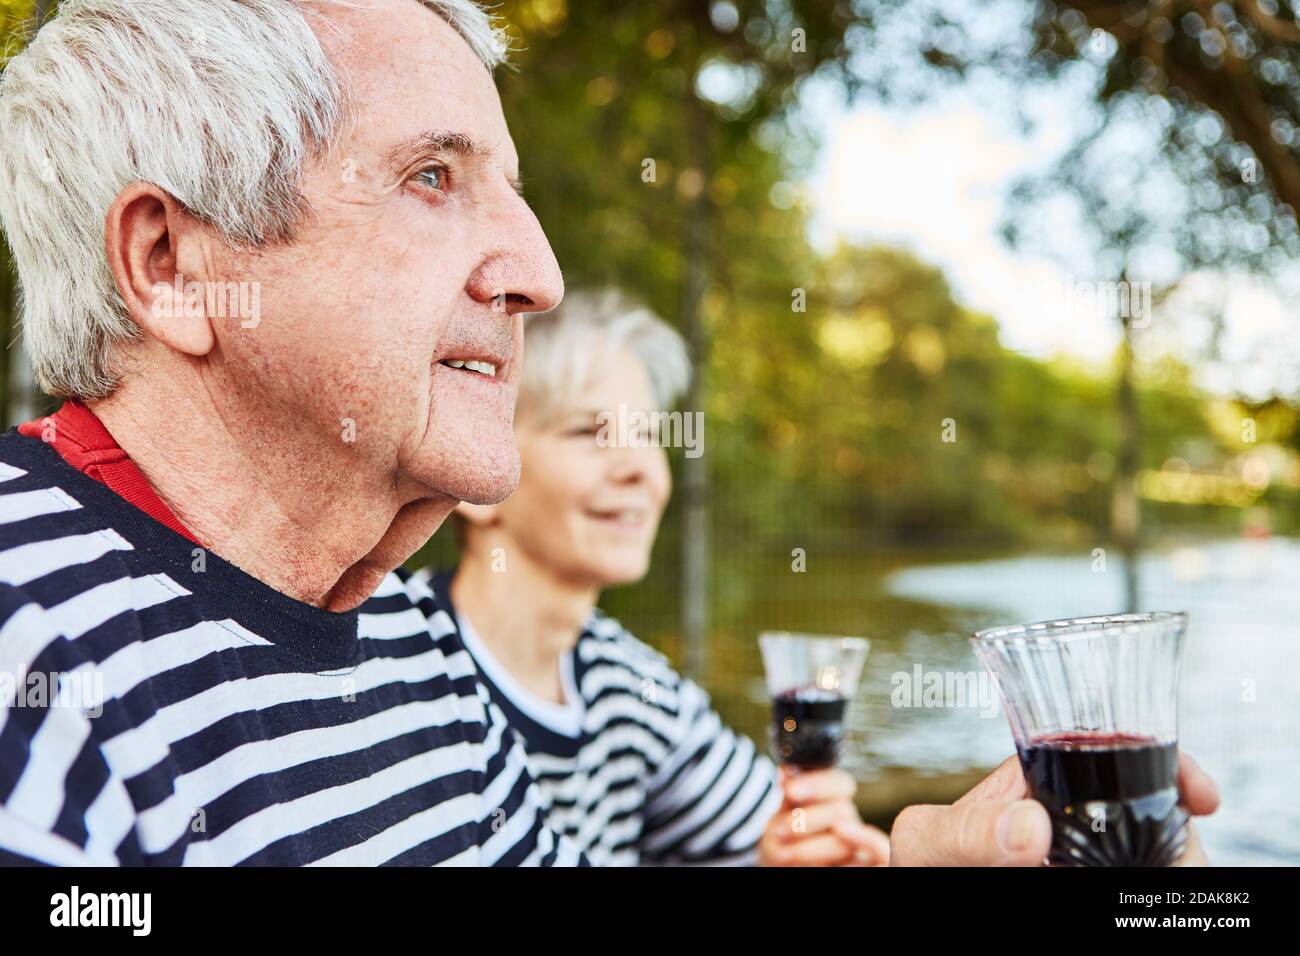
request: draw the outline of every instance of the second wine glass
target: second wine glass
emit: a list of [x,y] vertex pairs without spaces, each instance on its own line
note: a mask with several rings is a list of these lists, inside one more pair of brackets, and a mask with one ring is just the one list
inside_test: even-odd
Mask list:
[[766,632],[759,637],[768,690],[773,702],[773,718],[768,735],[773,759],[792,769],[819,769],[834,766],[839,760],[843,742],[847,705],[856,692],[864,661],[871,645],[863,638],[813,635],[784,632]]

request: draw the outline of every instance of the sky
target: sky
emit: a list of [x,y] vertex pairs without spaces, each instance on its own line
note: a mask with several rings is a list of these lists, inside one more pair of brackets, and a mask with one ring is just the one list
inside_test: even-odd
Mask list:
[[[1104,309],[1103,292],[1092,284],[1111,278],[1093,273],[1088,248],[1071,244],[1068,222],[1055,229],[1068,253],[1063,259],[1007,247],[999,232],[1009,186],[1022,174],[1044,167],[1067,146],[1091,107],[1083,85],[1044,92],[1026,106],[1036,121],[1028,133],[1011,120],[1005,89],[975,85],[945,91],[920,108],[887,107],[868,100],[848,109],[833,96],[810,95],[805,102],[805,121],[820,135],[821,152],[802,188],[813,212],[812,239],[823,250],[841,238],[901,245],[944,270],[958,300],[997,319],[1004,346],[1041,359],[1061,355],[1092,364],[1107,363],[1119,341],[1119,325]],[[1278,348],[1294,341],[1298,298],[1282,299],[1256,280],[1240,275],[1206,275],[1188,283],[1165,317],[1158,314],[1138,345],[1149,355],[1166,351],[1194,359],[1200,384],[1214,392],[1262,397],[1278,389],[1294,394],[1297,373],[1296,348]],[[1199,349],[1209,327],[1195,319],[1197,303],[1222,303],[1227,320],[1220,361],[1207,360]]]
[[[1049,143],[1060,140],[1062,129],[1045,129],[1026,139],[970,94],[953,94],[922,110],[891,110],[874,106],[833,113],[824,118],[824,148],[807,188],[813,211],[813,241],[824,250],[840,237],[902,245],[944,270],[960,302],[996,317],[1006,347],[1044,358],[1062,351],[1086,360],[1105,361],[1119,340],[1115,322],[1104,315],[1089,314],[1083,303],[1047,306],[1053,284],[1063,293],[1070,272],[1054,260],[1009,249],[998,234],[1008,187],[1016,176],[1034,167]],[[1093,279],[1085,267],[1075,279]]]

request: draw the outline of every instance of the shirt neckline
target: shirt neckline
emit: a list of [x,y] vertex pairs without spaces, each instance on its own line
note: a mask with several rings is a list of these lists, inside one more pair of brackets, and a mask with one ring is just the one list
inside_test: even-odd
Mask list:
[[124,536],[134,551],[156,560],[167,576],[196,597],[206,619],[231,618],[268,642],[291,652],[321,670],[343,669],[357,664],[362,645],[358,638],[359,608],[344,612],[331,612],[288,596],[196,543],[121,497],[116,491],[74,467],[45,442],[12,429],[1,436],[2,460],[28,471],[36,481],[56,484],[72,495],[90,515],[98,516],[101,524]]
[[585,713],[585,706],[577,685],[573,659],[576,650],[571,649],[562,654],[559,661],[560,677],[566,703],[561,704],[546,700],[521,685],[492,653],[464,613],[457,612],[455,616],[462,640],[483,673],[517,710],[544,729],[567,738],[576,739],[581,735]]
[[147,513],[160,523],[197,544],[200,543],[161,498],[143,473],[116,441],[95,413],[76,399],[67,399],[59,410],[52,415],[18,425],[17,431],[27,437],[39,438],[48,444],[74,469],[107,486],[131,504]]

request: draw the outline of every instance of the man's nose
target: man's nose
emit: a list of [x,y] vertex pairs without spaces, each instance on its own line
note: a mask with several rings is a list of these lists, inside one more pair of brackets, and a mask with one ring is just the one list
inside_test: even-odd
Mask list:
[[477,301],[494,307],[509,314],[547,312],[559,305],[564,295],[564,281],[559,265],[538,220],[523,198],[511,192],[500,207],[498,213],[487,218],[484,227],[490,231],[489,252],[481,266],[472,275],[468,288],[469,294]]

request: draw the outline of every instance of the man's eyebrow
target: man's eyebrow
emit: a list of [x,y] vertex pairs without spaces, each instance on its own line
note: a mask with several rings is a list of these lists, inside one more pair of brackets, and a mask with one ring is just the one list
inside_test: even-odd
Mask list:
[[[429,130],[421,133],[390,151],[389,160],[392,165],[400,167],[423,153],[451,153],[470,158],[490,158],[496,155],[495,149],[463,132],[443,130]],[[518,176],[509,178],[510,185],[522,197],[524,189],[522,181]]]
[[488,157],[494,154],[494,150],[463,132],[440,130],[427,130],[391,150],[388,158],[396,164],[406,161],[422,153],[435,152],[449,152],[468,157]]

